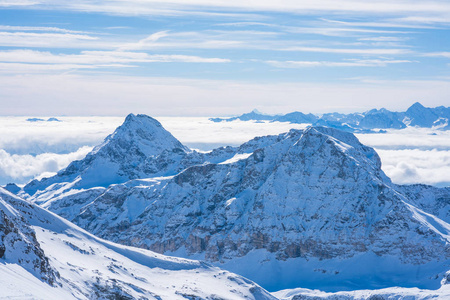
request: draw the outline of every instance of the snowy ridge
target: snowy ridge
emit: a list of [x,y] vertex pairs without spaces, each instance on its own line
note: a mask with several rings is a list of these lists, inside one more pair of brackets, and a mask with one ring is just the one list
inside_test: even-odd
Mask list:
[[252,282],[244,278],[197,261],[168,257],[145,250],[119,245],[99,239],[65,220],[45,210],[18,198],[0,188],[0,212],[3,221],[0,225],[0,255],[0,298],[5,299],[21,297],[39,299],[174,299],[275,299],[270,294]]
[[[118,243],[136,246],[162,253],[205,260],[248,277],[271,290],[301,286],[332,291],[348,289],[391,287],[399,277],[403,278],[403,285],[409,287],[438,288],[450,262],[450,250],[446,237],[448,224],[431,215],[430,211],[415,206],[414,202],[405,196],[407,189],[399,190],[380,169],[382,163],[374,150],[361,144],[354,135],[334,129],[321,127],[311,127],[305,130],[293,130],[281,135],[256,138],[237,148],[230,147],[217,149],[209,153],[186,152],[181,165],[178,160],[167,159],[182,170],[170,176],[161,177],[156,173],[149,179],[136,179],[104,188],[90,189],[71,189],[53,198],[51,188],[38,193],[35,201],[97,235]],[[167,169],[176,169],[167,164]]]

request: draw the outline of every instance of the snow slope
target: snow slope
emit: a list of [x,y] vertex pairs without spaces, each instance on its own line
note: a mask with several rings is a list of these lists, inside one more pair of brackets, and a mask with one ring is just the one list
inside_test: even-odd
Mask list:
[[97,238],[58,216],[15,196],[4,189],[0,189],[0,298],[5,299],[182,299],[275,299],[271,295],[254,283],[244,278],[197,261],[168,257],[145,250],[119,245]]
[[[250,278],[270,290],[298,287],[317,288],[328,291],[368,288],[381,288],[395,285],[437,289],[450,264],[449,232],[450,225],[433,214],[437,202],[430,197],[425,201],[408,196],[407,188],[400,190],[382,173],[380,159],[374,150],[361,144],[354,135],[330,128],[312,127],[304,131],[292,130],[286,134],[256,138],[237,148],[218,149],[207,156],[187,153],[180,172],[169,176],[136,179],[104,188],[86,189],[71,188],[59,194],[57,184],[30,198],[45,207],[65,217],[91,232],[114,242],[146,248],[161,253],[206,260],[222,267]],[[445,196],[448,190],[435,189],[429,193],[439,192]],[[448,212],[449,205],[440,209],[442,216]],[[427,202],[428,206],[418,206],[418,202]]]

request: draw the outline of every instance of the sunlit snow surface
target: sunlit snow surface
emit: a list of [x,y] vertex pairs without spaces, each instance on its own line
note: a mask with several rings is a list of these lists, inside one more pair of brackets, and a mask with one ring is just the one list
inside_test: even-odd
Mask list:
[[[97,238],[69,222],[37,206],[24,201],[0,188],[0,216],[7,216],[0,225],[7,227],[0,228],[0,234],[5,234],[4,244],[6,251],[0,260],[0,299],[157,299],[231,299],[274,299],[267,292],[252,282],[235,274],[208,265],[202,262],[179,258],[169,257],[146,250],[120,245]],[[37,259],[44,259],[30,254],[31,246],[39,247],[51,267],[44,272]],[[50,272],[57,271],[56,282],[53,287],[37,278]],[[22,234],[22,230],[32,230],[37,244],[24,244],[26,237]],[[13,228],[18,232],[16,240],[10,241],[8,228]],[[31,270],[23,261],[32,259],[37,266]],[[22,254],[18,264],[14,257],[17,253]]]
[[[59,121],[49,122],[45,121],[29,122],[27,117],[0,117],[0,184],[5,184],[9,182],[24,183],[37,176],[49,175],[68,165],[70,161],[83,158],[94,146],[102,142],[104,138],[123,122],[124,117],[56,117]],[[362,143],[375,148],[381,157],[384,171],[396,183],[404,184],[411,183],[423,183],[441,186],[450,186],[450,131],[443,131],[421,128],[408,128],[403,130],[389,130],[384,134],[356,134]],[[307,124],[295,124],[275,122],[248,122],[239,121],[218,123],[210,122],[208,118],[176,117],[157,117],[164,127],[183,143],[192,148],[206,151],[221,146],[231,145],[236,146],[254,137],[285,132],[292,128],[304,128]],[[51,116],[39,118],[46,120]]]

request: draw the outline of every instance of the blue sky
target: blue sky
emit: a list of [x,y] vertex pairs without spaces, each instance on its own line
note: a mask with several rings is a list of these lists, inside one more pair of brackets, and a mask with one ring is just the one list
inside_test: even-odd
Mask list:
[[363,1],[346,0],[302,1],[238,1],[172,0],[161,2],[149,0],[113,1],[79,1],[73,2],[50,0],[0,0],[0,101],[3,115],[124,115],[131,112],[162,116],[201,116],[238,114],[255,108],[268,113],[284,113],[295,110],[317,113],[334,111],[351,112],[384,107],[393,110],[404,110],[417,100],[426,106],[450,105],[450,2],[441,0]]

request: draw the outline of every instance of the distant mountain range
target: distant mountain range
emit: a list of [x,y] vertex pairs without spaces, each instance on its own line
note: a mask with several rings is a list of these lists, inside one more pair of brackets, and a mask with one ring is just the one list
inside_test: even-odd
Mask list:
[[229,122],[237,120],[244,121],[256,121],[287,122],[297,124],[312,124],[315,126],[323,126],[330,127],[350,132],[371,132],[377,129],[400,129],[412,126],[431,128],[446,130],[450,130],[450,107],[441,106],[434,108],[428,108],[416,101],[406,112],[392,112],[386,109],[375,109],[362,113],[341,114],[339,113],[327,113],[320,116],[312,114],[305,114],[301,112],[294,112],[283,115],[271,115],[263,114],[255,110],[237,117],[225,118],[209,118],[214,122]]
[[393,184],[381,169],[380,159],[372,148],[362,145],[353,134],[331,128],[316,126],[272,136],[258,137],[238,147],[224,147],[205,153],[190,150],[179,142],[154,119],[144,115],[129,115],[119,128],[82,160],[73,162],[53,177],[32,181],[22,189],[9,185],[8,190],[16,190],[17,194],[71,221],[94,234],[114,242],[148,249],[165,254],[204,260],[251,279],[272,291],[296,287],[316,288],[332,291],[399,286],[438,289],[450,266],[450,188],[437,188],[423,185],[401,186]]

